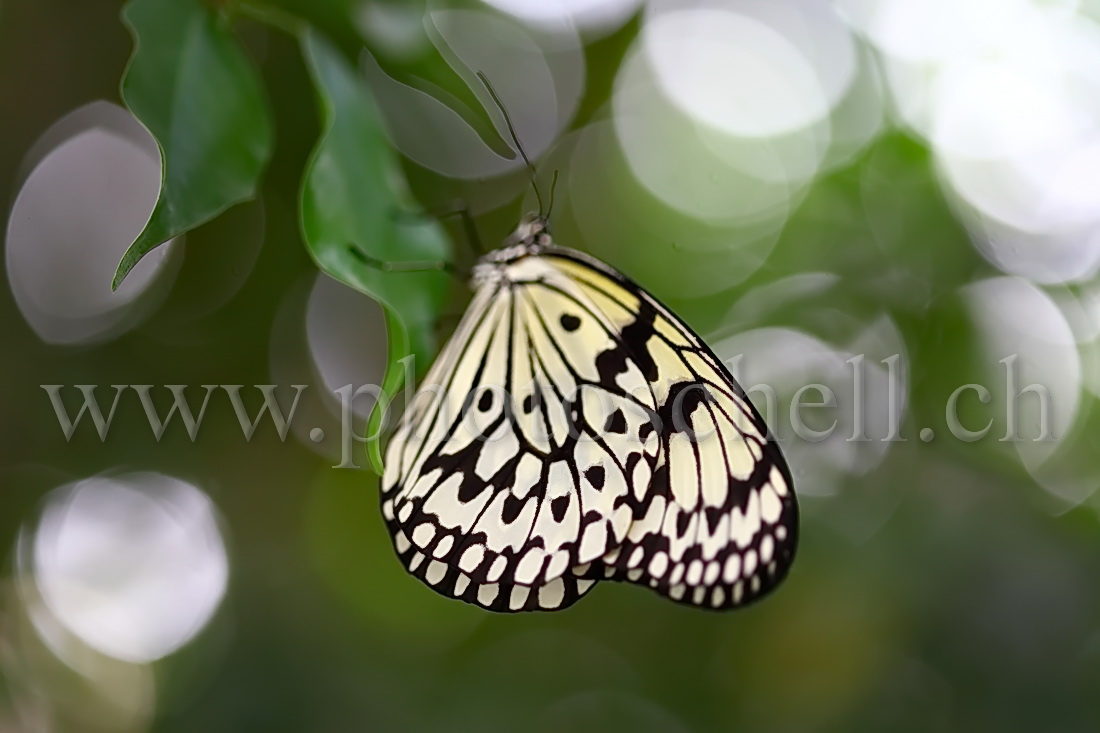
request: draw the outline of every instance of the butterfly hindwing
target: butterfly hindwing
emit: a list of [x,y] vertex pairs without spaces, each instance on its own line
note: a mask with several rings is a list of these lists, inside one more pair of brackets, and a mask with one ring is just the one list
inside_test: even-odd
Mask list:
[[606,308],[636,315],[622,326],[621,349],[646,374],[657,405],[654,427],[659,437],[659,456],[651,481],[635,505],[635,516],[626,540],[590,570],[590,574],[646,585],[676,601],[715,608],[736,607],[761,597],[783,579],[793,559],[797,538],[797,511],[789,470],[776,444],[768,439],[768,428],[736,382],[707,345],[652,295],[592,258],[555,247],[558,253],[546,254]]

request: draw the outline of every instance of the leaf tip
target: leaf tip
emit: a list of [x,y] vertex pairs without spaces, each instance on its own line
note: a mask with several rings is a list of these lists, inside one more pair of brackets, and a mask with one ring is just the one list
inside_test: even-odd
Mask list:
[[124,257],[119,264],[112,279],[111,286],[111,291],[114,292],[118,290],[122,282],[132,269],[132,264],[128,263],[128,258]]

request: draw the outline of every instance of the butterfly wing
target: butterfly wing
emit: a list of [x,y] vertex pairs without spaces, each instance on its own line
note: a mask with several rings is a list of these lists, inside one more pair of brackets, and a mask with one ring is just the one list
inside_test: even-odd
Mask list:
[[601,262],[569,250],[552,246],[503,266],[501,275],[482,285],[455,333],[429,373],[388,446],[381,507],[402,563],[438,592],[495,610],[550,610],[574,603],[599,576],[645,584],[677,601],[715,608],[732,608],[760,597],[784,577],[794,554],[798,517],[788,469],[762,420],[707,345],[650,294]]
[[[382,510],[400,557],[409,569],[445,595],[456,596],[500,611],[567,606],[592,584],[571,574],[572,567],[596,561],[624,540],[633,515],[627,501],[628,481],[622,469],[612,470],[616,457],[630,451],[621,440],[588,440],[593,431],[581,426],[591,405],[603,392],[585,380],[575,367],[593,352],[614,344],[608,335],[586,328],[569,344],[555,343],[552,328],[561,297],[541,284],[547,279],[571,286],[564,277],[537,258],[527,258],[504,278],[482,286],[452,338],[444,349],[409,407],[387,450],[387,469],[383,479]],[[591,345],[581,339],[590,336],[599,340]]]
[[[655,413],[652,424],[660,445],[648,485],[632,494],[633,520],[625,540],[589,569],[589,574],[646,585],[676,601],[715,608],[734,608],[762,597],[787,575],[797,545],[798,515],[790,472],[776,444],[768,439],[768,427],[724,365],[693,331],[647,291],[595,259],[563,248],[553,248],[543,256],[568,276],[619,334],[613,351],[599,354],[601,384],[613,385],[630,364],[646,376]],[[642,488],[640,475],[633,488]]]
[[413,546],[399,526],[391,520],[386,522],[399,558],[409,573],[443,595],[494,611],[502,612],[558,610],[572,605],[595,584],[596,580],[566,574],[535,587],[503,583],[479,583],[472,581],[469,575],[458,568],[431,558]]

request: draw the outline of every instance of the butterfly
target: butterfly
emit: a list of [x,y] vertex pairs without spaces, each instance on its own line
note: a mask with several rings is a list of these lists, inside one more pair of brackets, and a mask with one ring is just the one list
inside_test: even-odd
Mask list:
[[542,215],[527,215],[501,248],[482,256],[473,269],[473,300],[405,411],[387,447],[380,509],[404,568],[439,593],[497,612],[548,611],[569,607],[602,579],[641,584],[676,602],[713,609],[732,609],[756,601],[777,586],[789,572],[797,544],[798,510],[790,471],[766,424],[722,362],[690,328],[646,290],[596,258],[555,244]]

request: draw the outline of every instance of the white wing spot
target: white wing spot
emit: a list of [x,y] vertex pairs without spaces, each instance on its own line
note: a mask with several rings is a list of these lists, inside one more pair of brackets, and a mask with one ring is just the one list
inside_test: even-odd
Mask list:
[[743,513],[735,508],[730,514],[731,519],[730,528],[730,537],[741,549],[748,546],[760,528],[760,504],[758,491],[750,493],[747,505]]
[[[515,433],[509,430],[496,440],[488,441],[484,444],[478,456],[474,469],[474,473],[483,480],[488,481],[494,476],[515,456],[519,449],[519,443]],[[490,391],[483,394],[491,394]]]
[[765,535],[761,541],[760,550],[760,563],[765,564],[771,561],[774,548],[774,541],[771,535]]
[[569,552],[563,550],[553,554],[547,568],[547,578],[558,578],[563,575],[568,567],[569,557]]
[[635,496],[640,500],[644,497],[647,492],[651,482],[652,474],[649,464],[644,460],[639,460],[634,467],[630,480]]
[[520,499],[526,497],[531,489],[541,479],[542,462],[531,453],[525,453],[519,461],[511,490],[512,495]]
[[452,547],[454,543],[454,538],[450,535],[445,535],[438,543],[432,553],[434,557],[439,558],[445,557]]
[[624,504],[618,508],[615,512],[611,522],[611,527],[614,533],[616,542],[621,542],[627,535],[633,519],[633,514],[629,507]]
[[769,475],[769,481],[781,498],[788,494],[788,487],[786,482],[778,468],[778,467],[773,466]]
[[547,609],[555,608],[561,605],[565,598],[565,585],[563,579],[559,577],[544,585],[538,589],[538,602],[541,607]]
[[780,499],[776,492],[769,484],[765,484],[761,491],[761,516],[764,521],[770,524],[775,524],[779,520],[782,509],[782,504]]
[[469,572],[473,572],[481,563],[485,554],[485,549],[483,545],[475,544],[467,548],[463,553],[459,561],[459,569]]
[[539,548],[532,548],[526,552],[516,568],[515,575],[516,582],[520,583],[529,584],[533,582],[542,566],[545,556],[545,551]]
[[735,552],[729,555],[726,560],[723,572],[723,579],[727,584],[731,583],[739,577],[741,568],[741,560],[740,556]]
[[751,549],[745,553],[744,560],[744,574],[747,576],[752,575],[757,566],[757,553]]
[[441,562],[435,561],[431,561],[425,573],[425,579],[432,585],[437,585],[445,577],[448,566]]
[[491,605],[497,597],[499,590],[499,586],[495,584],[484,584],[479,586],[477,594],[477,599],[480,604],[487,606]]
[[497,555],[486,574],[486,578],[490,583],[494,583],[500,578],[507,566],[507,561],[504,556]]
[[436,532],[435,528],[430,522],[425,522],[420,524],[413,530],[412,537],[414,543],[419,547],[424,548],[430,543]]
[[526,586],[518,585],[513,586],[511,596],[509,602],[510,608],[517,610],[523,607],[526,602],[530,592],[530,588]]
[[597,521],[590,524],[585,528],[583,538],[581,542],[579,556],[585,560],[590,560],[600,556],[606,549],[605,521]]

